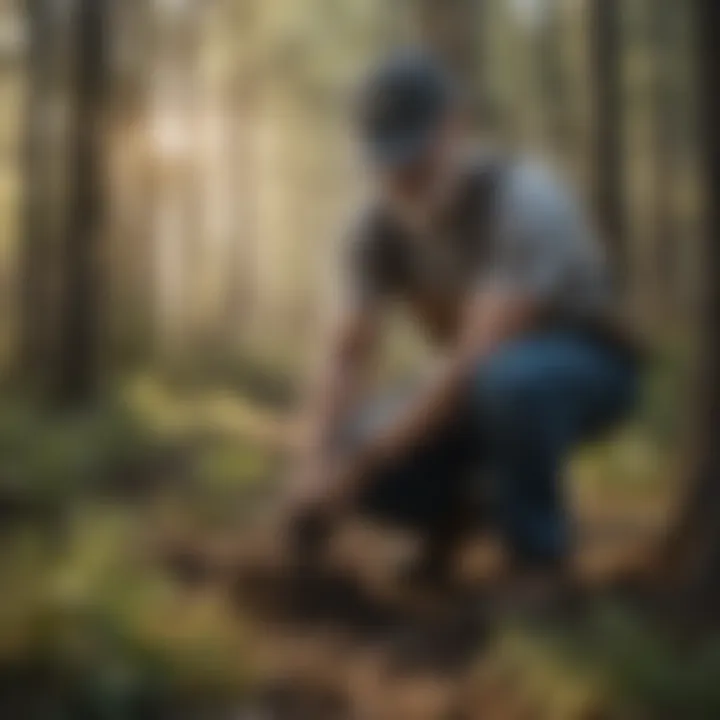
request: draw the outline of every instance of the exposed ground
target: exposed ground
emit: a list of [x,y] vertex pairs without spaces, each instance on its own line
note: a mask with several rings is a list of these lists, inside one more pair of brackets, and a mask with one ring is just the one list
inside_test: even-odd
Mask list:
[[[325,566],[313,572],[294,572],[277,538],[264,531],[246,531],[176,548],[167,557],[175,572],[197,593],[212,587],[231,596],[236,607],[252,628],[250,648],[257,679],[248,707],[238,718],[278,720],[517,720],[552,717],[526,688],[511,663],[507,668],[497,656],[508,625],[525,622],[528,611],[520,590],[504,577],[502,558],[492,541],[480,537],[470,541],[458,561],[452,588],[434,592],[421,592],[399,583],[397,570],[413,553],[411,540],[382,530],[349,525],[338,536]],[[595,599],[629,571],[641,570],[643,557],[663,529],[666,509],[661,501],[649,508],[646,498],[634,504],[626,498],[623,504],[594,492],[579,493],[576,502],[579,521],[579,548],[575,571],[578,588],[561,604],[560,623],[573,623],[572,614],[586,612],[588,596]],[[588,689],[575,690],[576,697],[567,701],[566,718],[604,718],[601,699]],[[530,612],[530,622],[553,627],[555,609],[537,618]]]
[[[294,572],[273,520],[274,479],[283,475],[275,447],[292,431],[287,424],[223,393],[207,393],[183,400],[144,382],[130,388],[121,408],[60,424],[10,405],[0,415],[0,443],[4,449],[0,487],[6,552],[0,564],[0,717],[17,720],[51,717],[133,720],[584,720],[713,720],[720,715],[720,644],[711,640],[679,649],[646,616],[627,609],[627,577],[646,570],[647,553],[664,530],[674,494],[662,477],[674,475],[653,443],[633,429],[608,450],[595,447],[572,468],[572,506],[579,530],[574,592],[552,613],[526,613],[524,592],[507,581],[500,551],[489,538],[472,538],[456,564],[452,586],[440,592],[421,592],[398,581],[398,569],[413,555],[413,538],[348,522],[338,533],[324,567]],[[29,713],[39,682],[47,689],[41,715]]]

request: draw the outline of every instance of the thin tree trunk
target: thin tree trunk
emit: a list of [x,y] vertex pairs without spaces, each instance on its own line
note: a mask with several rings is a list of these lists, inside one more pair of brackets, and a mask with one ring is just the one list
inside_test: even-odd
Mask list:
[[567,80],[563,65],[563,46],[561,9],[558,0],[547,0],[546,12],[537,36],[536,56],[539,67],[544,116],[544,123],[549,144],[555,154],[567,164],[574,156],[576,149],[573,134],[574,128],[570,120]]
[[236,197],[234,230],[227,267],[225,310],[225,327],[234,347],[241,343],[257,309],[257,279],[255,269],[258,263],[257,233],[258,213],[257,191],[258,149],[256,141],[258,120],[257,99],[236,97],[234,101],[233,123],[231,143],[231,157]]
[[653,127],[654,192],[653,205],[653,246],[655,250],[655,284],[653,301],[658,318],[665,318],[675,307],[676,274],[678,257],[677,250],[677,216],[674,204],[674,182],[677,168],[676,157],[676,104],[678,99],[673,92],[674,52],[672,21],[675,13],[673,0],[659,0],[651,9],[654,78]]
[[670,536],[669,548],[670,560],[679,566],[686,581],[702,600],[709,602],[720,600],[720,444],[717,439],[720,428],[720,132],[720,81],[717,70],[720,65],[720,4],[715,0],[694,0],[697,24],[697,55],[701,111],[703,178],[702,184],[706,205],[703,263],[705,274],[703,287],[704,299],[701,322],[702,332],[700,369],[698,375],[698,399],[693,464],[689,472],[690,490],[681,520]]
[[619,20],[620,0],[591,0],[590,25],[591,66],[594,74],[595,104],[594,120],[595,130],[594,156],[595,178],[595,202],[598,221],[620,273],[625,272],[627,259],[625,210],[624,205],[624,185],[622,112],[621,49]]
[[60,320],[59,345],[54,389],[58,403],[63,406],[80,406],[92,400],[98,388],[100,377],[100,325],[102,313],[102,283],[101,250],[103,235],[105,176],[104,160],[105,148],[105,102],[108,80],[108,0],[80,0],[76,10],[76,46],[74,62],[74,87],[75,103],[72,132],[72,192],[62,259],[65,269]]
[[110,180],[113,201],[108,223],[112,227],[107,239],[111,252],[111,293],[112,315],[110,319],[113,366],[121,369],[147,360],[152,348],[153,313],[149,311],[154,301],[153,266],[154,239],[152,224],[155,189],[154,184],[156,169],[149,134],[150,83],[153,71],[156,27],[152,0],[125,0],[113,6],[113,91],[110,111],[112,115],[110,142],[110,153],[113,170]]
[[18,361],[18,373],[33,390],[42,394],[47,387],[48,371],[52,360],[53,296],[53,271],[55,242],[58,232],[60,197],[60,160],[64,141],[62,113],[65,97],[64,27],[55,0],[28,0],[26,9],[29,26],[29,42],[27,84],[24,197],[24,232],[20,258],[20,331]]
[[481,111],[484,98],[483,67],[483,7],[485,0],[420,0],[418,8],[419,28],[423,43],[436,52],[460,80],[470,95],[469,100],[474,110]]
[[155,265],[157,276],[156,326],[159,358],[170,367],[176,369],[188,361],[194,311],[192,303],[196,287],[193,262],[199,240],[197,236],[199,213],[197,177],[197,149],[196,134],[199,45],[199,33],[203,5],[165,6],[157,19],[157,51],[154,72],[152,121],[157,142],[158,163],[155,216]]
[[[257,52],[235,56],[230,89],[233,124],[228,153],[235,196],[234,230],[227,267],[225,309],[225,327],[233,349],[245,343],[258,309],[259,290],[258,283],[259,251],[259,184],[261,153],[259,138],[261,120],[261,86],[265,76],[258,71]],[[235,4],[229,21],[243,27],[247,33],[254,35],[260,31],[261,9],[257,4]]]

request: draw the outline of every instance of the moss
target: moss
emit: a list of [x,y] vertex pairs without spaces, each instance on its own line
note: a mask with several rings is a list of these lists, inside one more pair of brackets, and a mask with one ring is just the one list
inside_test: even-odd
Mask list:
[[145,554],[139,541],[142,531],[133,515],[117,508],[96,506],[76,515],[68,538],[60,553],[28,538],[14,537],[10,548],[14,554],[0,566],[3,591],[0,601],[0,668],[33,668],[33,677],[43,667],[43,678],[35,677],[34,693],[63,688],[57,709],[79,705],[96,713],[102,706],[116,708],[119,713],[107,717],[136,718],[132,712],[123,710],[152,698],[154,702],[176,701],[180,698],[221,700],[242,697],[252,679],[247,629],[224,597],[216,593],[191,594],[182,592]]
[[708,637],[701,642],[683,646],[674,641],[669,633],[622,606],[599,606],[581,622],[564,622],[551,627],[511,626],[504,629],[493,647],[489,649],[477,672],[478,689],[488,692],[500,683],[512,695],[522,695],[537,717],[549,720],[581,720],[586,717],[712,720],[720,716],[720,636]]

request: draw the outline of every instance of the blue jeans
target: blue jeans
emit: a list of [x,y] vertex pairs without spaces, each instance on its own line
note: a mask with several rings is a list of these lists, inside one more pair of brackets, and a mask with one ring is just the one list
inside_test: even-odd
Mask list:
[[565,461],[574,447],[612,427],[630,412],[637,394],[638,364],[610,346],[577,332],[549,331],[531,335],[508,344],[478,366],[472,383],[451,422],[370,481],[359,503],[362,513],[431,533],[448,525],[461,509],[470,507],[478,491],[492,498],[491,517],[520,561],[551,563],[565,556],[571,544],[571,533],[561,480]]

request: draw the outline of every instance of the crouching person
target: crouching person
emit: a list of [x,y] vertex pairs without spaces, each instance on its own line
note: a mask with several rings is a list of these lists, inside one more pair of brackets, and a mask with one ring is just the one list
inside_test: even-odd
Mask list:
[[[328,352],[329,363],[313,407],[311,433],[292,490],[301,542],[315,545],[327,539],[326,528],[344,513],[357,513],[414,528],[426,543],[422,572],[429,578],[442,578],[466,529],[476,524],[480,512],[497,528],[518,567],[547,570],[564,565],[572,548],[572,526],[561,483],[563,465],[577,444],[618,423],[632,409],[639,369],[635,354],[615,321],[615,299],[604,254],[571,194],[545,169],[529,161],[472,152],[465,137],[462,93],[431,57],[405,52],[389,59],[366,81],[360,105],[359,131],[375,181],[376,195],[350,234],[345,260],[345,304]],[[365,372],[372,357],[381,347],[383,318],[393,303],[402,303],[437,348],[439,367],[434,377],[409,400],[377,422],[359,422]],[[476,502],[479,492],[493,499],[480,505]]]

